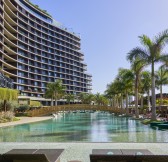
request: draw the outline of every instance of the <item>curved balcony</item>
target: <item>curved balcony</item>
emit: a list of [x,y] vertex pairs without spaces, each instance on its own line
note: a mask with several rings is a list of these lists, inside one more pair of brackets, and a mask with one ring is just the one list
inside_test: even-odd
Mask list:
[[15,75],[6,71],[7,70],[2,69],[1,71],[5,74],[9,76],[10,77],[17,77],[17,75]]
[[17,70],[17,68],[16,67],[11,65],[12,64],[9,64],[6,62],[0,59],[3,65],[9,69],[10,69],[14,70],[13,69]]
[[[2,43],[3,46],[5,51],[6,51],[11,55],[17,55],[17,53],[7,45]],[[1,42],[0,41],[0,43],[1,43]]]
[[10,61],[17,62],[17,60],[9,56],[8,54],[4,53],[3,54],[4,58]]
[[12,32],[13,33],[17,33],[16,29],[12,26],[4,19],[4,26],[7,30]]
[[11,0],[5,0],[4,3],[5,4],[11,8],[13,12],[14,11],[17,11],[17,8],[9,1]]
[[11,19],[9,15],[4,11],[4,19],[8,21],[8,24],[9,22],[12,26],[16,26],[18,24],[12,19]]
[[16,18],[17,17],[15,13],[7,6],[5,2],[4,3],[4,8],[8,15],[12,18]]

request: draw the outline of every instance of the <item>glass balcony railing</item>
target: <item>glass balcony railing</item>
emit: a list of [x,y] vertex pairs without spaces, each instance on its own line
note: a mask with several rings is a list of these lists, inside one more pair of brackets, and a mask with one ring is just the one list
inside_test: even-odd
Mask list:
[[37,17],[43,20],[44,21],[45,21],[51,24],[52,23],[52,19],[42,16],[41,14],[34,11],[32,11],[34,10],[24,4],[23,5],[22,1],[18,0],[16,1],[24,8],[30,12]]

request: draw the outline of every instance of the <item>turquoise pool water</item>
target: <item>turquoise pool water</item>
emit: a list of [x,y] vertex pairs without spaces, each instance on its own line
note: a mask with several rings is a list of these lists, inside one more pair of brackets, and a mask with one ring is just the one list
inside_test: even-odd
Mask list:
[[168,142],[168,130],[161,130],[153,129],[149,126],[143,125],[138,121],[130,119],[132,118],[122,117],[118,117],[112,114],[106,113],[95,112],[95,113],[68,113],[46,121],[20,125],[2,128],[0,128],[0,142]]

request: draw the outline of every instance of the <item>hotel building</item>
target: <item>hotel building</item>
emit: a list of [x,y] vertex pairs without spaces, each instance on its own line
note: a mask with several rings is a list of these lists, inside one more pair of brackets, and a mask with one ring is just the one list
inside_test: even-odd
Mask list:
[[1,70],[4,74],[9,76],[13,80],[14,88],[20,90],[22,97],[33,98],[39,99],[44,97],[45,92],[47,83],[53,82],[57,79],[61,79],[63,83],[67,89],[67,93],[75,93],[77,94],[82,92],[89,93],[91,89],[91,75],[87,73],[87,66],[84,62],[84,56],[80,48],[80,36],[74,33],[69,31],[59,23],[50,16],[46,11],[41,9],[27,0],[0,0],[0,64]]

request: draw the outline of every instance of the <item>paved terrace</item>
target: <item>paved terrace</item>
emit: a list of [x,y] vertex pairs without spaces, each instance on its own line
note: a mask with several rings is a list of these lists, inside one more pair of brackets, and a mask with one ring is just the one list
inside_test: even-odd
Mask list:
[[44,117],[16,117],[21,120],[17,121],[15,121],[4,123],[0,123],[0,129],[2,127],[11,126],[23,124],[35,122],[47,120],[53,118],[51,116],[48,116]]
[[92,149],[147,149],[153,153],[154,154],[168,155],[168,143],[0,143],[0,153],[4,153],[12,149],[54,149],[61,148],[65,149],[61,156],[61,162],[66,162],[70,160],[80,160],[83,162],[90,162],[89,157],[89,155],[92,151]]

